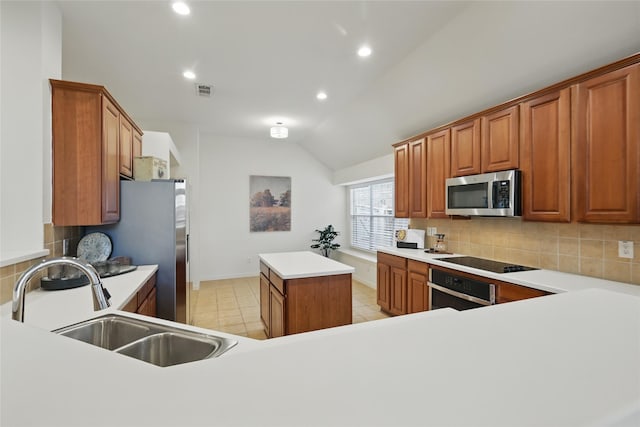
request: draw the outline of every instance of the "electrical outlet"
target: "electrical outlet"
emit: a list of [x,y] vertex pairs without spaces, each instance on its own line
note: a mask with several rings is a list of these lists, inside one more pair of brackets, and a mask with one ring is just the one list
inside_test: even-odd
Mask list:
[[428,235],[431,236],[435,236],[433,235],[437,234],[437,228],[435,227],[428,227],[429,232]]
[[622,258],[634,258],[634,242],[632,241],[619,241],[618,244],[618,256]]
[[251,261],[251,257],[247,257],[247,263],[250,264],[252,260]]

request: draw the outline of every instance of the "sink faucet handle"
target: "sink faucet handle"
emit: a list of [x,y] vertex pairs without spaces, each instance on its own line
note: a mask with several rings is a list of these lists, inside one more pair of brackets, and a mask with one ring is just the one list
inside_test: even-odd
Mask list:
[[40,270],[57,265],[66,265],[74,267],[83,272],[88,278],[92,289],[93,305],[96,311],[108,308],[111,305],[105,295],[104,289],[100,278],[94,267],[86,261],[72,257],[60,257],[58,258],[46,259],[39,263],[33,265],[24,272],[16,283],[13,290],[12,309],[12,319],[24,322],[24,306],[26,287],[28,283]]

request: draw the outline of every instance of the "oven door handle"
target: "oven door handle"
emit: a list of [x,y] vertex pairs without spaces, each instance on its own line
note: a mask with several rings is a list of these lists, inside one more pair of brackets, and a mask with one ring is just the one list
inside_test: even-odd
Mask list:
[[[428,282],[428,286],[450,295],[472,302],[485,306],[493,305],[496,302],[492,301],[489,301],[479,298],[462,293],[458,292],[442,286],[435,284],[431,282]],[[492,300],[495,293],[495,285],[491,284],[491,292]]]

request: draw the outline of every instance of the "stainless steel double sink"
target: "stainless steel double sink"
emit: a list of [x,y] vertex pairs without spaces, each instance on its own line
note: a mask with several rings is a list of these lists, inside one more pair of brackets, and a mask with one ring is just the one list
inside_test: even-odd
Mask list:
[[219,356],[237,344],[234,340],[207,334],[194,332],[183,329],[114,314],[109,314],[55,330],[52,332],[153,364],[161,367],[165,367]]

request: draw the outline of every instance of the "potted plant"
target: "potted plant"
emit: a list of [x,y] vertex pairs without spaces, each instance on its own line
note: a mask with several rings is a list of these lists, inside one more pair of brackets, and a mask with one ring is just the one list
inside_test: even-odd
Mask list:
[[320,250],[324,257],[329,257],[329,251],[339,248],[341,244],[333,243],[333,240],[338,236],[339,232],[335,231],[334,227],[330,224],[323,230],[316,230],[314,231],[320,234],[319,239],[313,239],[312,241],[317,243],[311,245],[311,248]]

